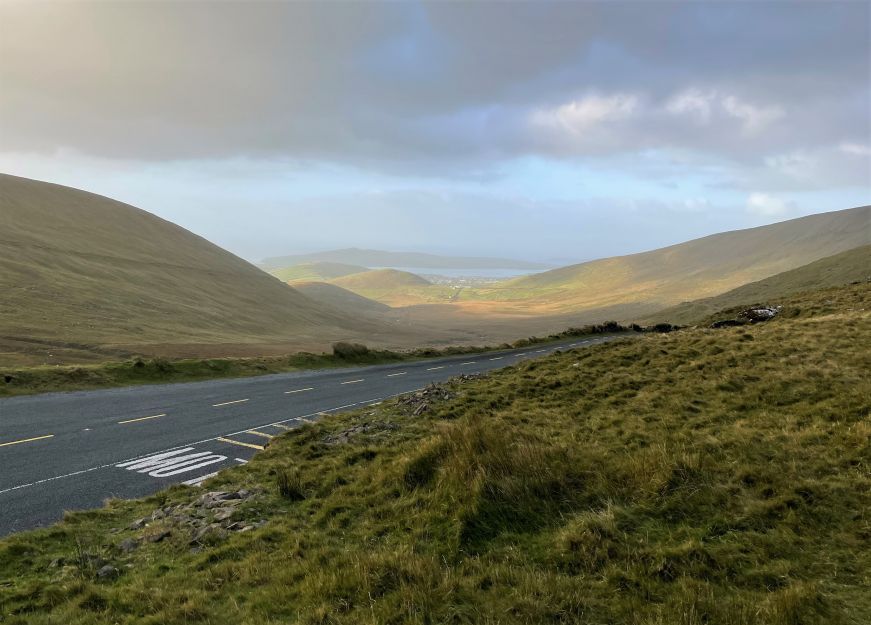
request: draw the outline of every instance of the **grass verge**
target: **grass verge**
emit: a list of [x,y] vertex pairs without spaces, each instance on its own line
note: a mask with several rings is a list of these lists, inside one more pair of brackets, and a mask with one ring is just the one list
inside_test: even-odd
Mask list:
[[[736,328],[687,330],[562,352],[502,370],[482,379],[459,379],[442,389],[327,418],[276,439],[248,465],[222,473],[201,489],[173,488],[146,500],[110,502],[106,509],[72,514],[54,527],[0,540],[0,622],[13,624],[157,623],[420,623],[627,623],[635,625],[858,625],[871,619],[871,442],[869,356],[871,287],[859,285],[800,296],[784,302],[784,316],[763,324]],[[203,491],[251,492],[211,534],[217,513],[203,504]]]
[[[372,349],[357,344],[337,343],[333,352],[318,354],[303,352],[280,357],[195,359],[137,358],[119,362],[108,362],[95,365],[51,366],[13,368],[0,368],[0,397],[59,391],[85,390],[146,384],[177,383],[223,378],[246,377],[293,371],[391,363],[507,349],[561,340],[565,338],[607,333],[611,334],[633,330],[612,322],[573,328],[545,337],[531,337],[497,346],[454,346],[443,348],[422,348],[403,352]],[[359,349],[348,351],[340,346],[351,345]]]

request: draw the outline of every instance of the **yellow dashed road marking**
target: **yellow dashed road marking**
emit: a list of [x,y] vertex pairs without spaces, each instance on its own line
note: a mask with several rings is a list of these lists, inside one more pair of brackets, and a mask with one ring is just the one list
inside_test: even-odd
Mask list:
[[270,439],[275,437],[274,436],[269,434],[263,433],[256,430],[247,430],[246,433],[266,438]]
[[228,443],[255,449],[259,450],[263,450],[266,448],[263,446],[234,440],[222,437],[217,437],[215,440]]
[[0,447],[13,445],[35,441],[46,439],[54,437],[53,433],[48,435],[40,436],[31,438],[23,439],[4,443],[0,443]]

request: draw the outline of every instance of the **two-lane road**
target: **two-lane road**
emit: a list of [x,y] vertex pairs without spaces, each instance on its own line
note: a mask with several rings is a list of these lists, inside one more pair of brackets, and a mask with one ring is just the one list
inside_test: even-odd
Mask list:
[[0,535],[48,524],[60,519],[64,510],[98,508],[107,497],[127,498],[147,495],[174,483],[196,484],[224,468],[244,463],[272,437],[324,414],[368,405],[464,373],[485,372],[562,349],[583,347],[615,338],[606,336],[566,341],[520,349],[387,365],[276,374],[258,377],[17,397],[0,400]]

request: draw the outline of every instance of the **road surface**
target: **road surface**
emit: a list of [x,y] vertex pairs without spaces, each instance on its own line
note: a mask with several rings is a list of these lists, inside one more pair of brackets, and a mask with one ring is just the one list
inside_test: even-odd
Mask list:
[[461,374],[487,372],[526,359],[544,356],[558,349],[581,348],[617,337],[605,336],[565,341],[519,349],[386,365],[275,374],[257,377],[28,396],[0,399],[0,535],[51,524],[61,518],[64,511],[100,507],[107,497],[130,498],[148,495],[177,482],[195,485],[222,469],[247,462],[270,438],[325,414],[361,407]]

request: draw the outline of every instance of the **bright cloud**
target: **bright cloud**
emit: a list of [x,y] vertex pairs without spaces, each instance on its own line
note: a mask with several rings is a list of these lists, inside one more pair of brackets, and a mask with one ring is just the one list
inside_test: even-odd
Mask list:
[[782,199],[769,194],[759,192],[755,192],[750,195],[747,201],[747,210],[756,215],[764,217],[776,217],[783,216],[789,211],[790,207],[788,203]]

